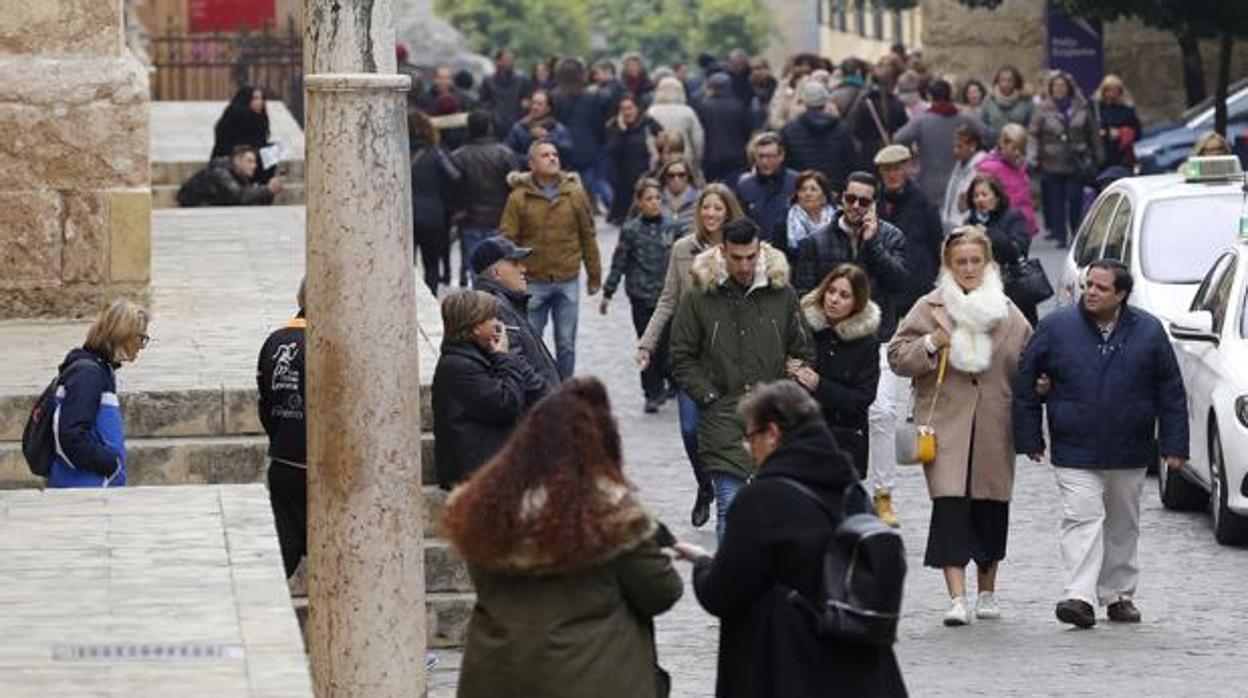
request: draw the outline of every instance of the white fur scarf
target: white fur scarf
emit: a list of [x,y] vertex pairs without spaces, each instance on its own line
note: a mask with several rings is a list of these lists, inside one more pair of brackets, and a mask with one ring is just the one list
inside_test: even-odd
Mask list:
[[983,281],[979,287],[969,292],[963,292],[951,273],[944,269],[940,273],[938,284],[947,311],[955,324],[950,340],[949,361],[953,367],[966,373],[979,373],[985,371],[991,363],[993,348],[991,333],[993,328],[1007,317],[1009,308],[1000,277],[995,265],[989,265],[985,271]]

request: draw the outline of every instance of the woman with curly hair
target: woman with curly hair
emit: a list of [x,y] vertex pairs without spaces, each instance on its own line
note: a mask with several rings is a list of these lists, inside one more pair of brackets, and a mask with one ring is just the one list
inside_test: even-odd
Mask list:
[[460,698],[507,696],[656,698],[666,694],[666,675],[658,668],[652,618],[672,607],[682,594],[682,582],[656,538],[660,525],[642,508],[622,470],[621,441],[603,383],[593,378],[574,378],[536,405],[522,421],[501,452],[451,495],[442,518],[442,531],[466,561],[478,597],[469,624],[458,690]]

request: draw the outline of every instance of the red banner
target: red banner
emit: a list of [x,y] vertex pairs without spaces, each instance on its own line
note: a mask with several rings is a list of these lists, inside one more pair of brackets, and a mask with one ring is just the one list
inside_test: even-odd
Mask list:
[[276,16],[275,0],[187,0],[189,32],[235,31],[243,29],[252,30],[260,30],[267,24],[273,25]]

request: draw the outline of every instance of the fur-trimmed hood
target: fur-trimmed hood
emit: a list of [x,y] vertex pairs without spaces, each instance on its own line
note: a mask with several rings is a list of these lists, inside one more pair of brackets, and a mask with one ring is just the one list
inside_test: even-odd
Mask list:
[[[513,171],[507,174],[506,182],[513,189],[522,188],[537,194],[539,190],[532,172]],[[574,185],[580,186],[580,179],[578,174],[574,172],[560,172],[559,192],[564,193]]]
[[[861,310],[846,318],[833,328],[836,335],[841,341],[850,342],[877,334],[882,315],[879,306],[873,301],[868,301],[867,305]],[[822,308],[821,299],[817,297],[819,289],[815,289],[801,298],[800,305],[804,317],[813,332],[818,333],[828,328],[827,320]]]
[[[468,562],[486,571],[513,575],[538,576],[569,573],[594,567],[609,561],[634,548],[656,532],[657,524],[636,499],[628,486],[612,481],[603,479],[598,482],[598,493],[614,506],[603,522],[603,535],[596,548],[577,561],[575,566],[560,563],[546,546],[542,545],[530,535],[519,531],[508,555],[486,559],[467,558]],[[521,499],[520,513],[521,527],[540,516],[547,503],[546,489],[540,487],[528,491]],[[448,499],[448,507],[463,489],[459,487]]]
[[[726,283],[729,279],[727,263],[723,255],[721,246],[716,245],[698,254],[691,265],[691,273],[694,286],[698,291],[705,293]],[[756,264],[754,282],[749,290],[770,286],[774,288],[783,288],[790,283],[790,267],[784,254],[764,241],[760,246],[760,251]]]

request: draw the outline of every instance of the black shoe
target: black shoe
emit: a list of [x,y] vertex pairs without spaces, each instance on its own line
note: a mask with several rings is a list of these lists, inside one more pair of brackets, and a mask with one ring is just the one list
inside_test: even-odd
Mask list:
[[647,397],[645,401],[644,412],[648,414],[652,414],[657,412],[661,403],[658,398]]
[[1056,603],[1056,618],[1063,623],[1071,624],[1084,629],[1093,627],[1096,623],[1095,612],[1092,606],[1086,602],[1076,599],[1068,599]]
[[710,482],[699,486],[698,492],[694,507],[691,516],[691,523],[695,528],[699,528],[706,524],[709,519],[710,511],[710,506],[714,499],[714,489]]
[[1108,605],[1107,609],[1108,615],[1108,619],[1113,622],[1126,623],[1141,623],[1141,613],[1130,599],[1120,599]]

